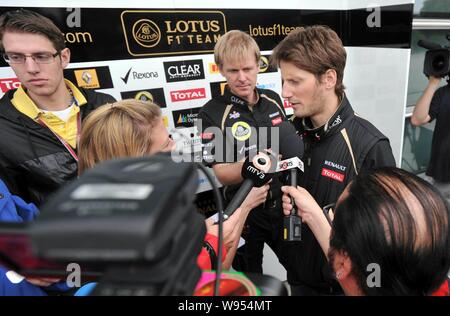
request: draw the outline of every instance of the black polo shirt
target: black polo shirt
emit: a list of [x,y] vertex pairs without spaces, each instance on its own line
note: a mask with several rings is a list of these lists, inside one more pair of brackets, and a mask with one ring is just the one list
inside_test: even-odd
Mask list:
[[264,89],[256,89],[258,100],[256,104],[252,105],[239,97],[231,93],[229,89],[225,89],[224,94],[211,100],[203,106],[199,113],[199,120],[197,124],[203,146],[203,160],[209,165],[220,163],[230,163],[237,162],[247,157],[249,153],[263,150],[271,147],[271,128],[277,126],[282,122],[286,120],[286,115],[279,95],[273,91]]

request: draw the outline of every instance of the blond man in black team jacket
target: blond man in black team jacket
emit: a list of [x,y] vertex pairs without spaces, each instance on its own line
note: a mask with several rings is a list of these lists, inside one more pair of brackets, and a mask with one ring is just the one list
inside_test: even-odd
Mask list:
[[[277,126],[287,119],[280,97],[274,91],[256,88],[256,82],[259,69],[260,51],[254,39],[242,31],[235,30],[227,33],[217,42],[215,49],[215,60],[222,75],[226,78],[227,84],[222,94],[214,98],[204,105],[199,114],[202,124],[200,132],[204,146],[204,159],[210,162],[217,177],[224,187],[227,202],[229,202],[243,181],[241,174],[243,162],[240,162],[258,149],[259,144],[260,150],[272,147],[271,142],[270,129]],[[275,177],[271,183],[267,199],[263,205],[251,211],[248,217],[243,233],[246,244],[238,250],[233,267],[240,271],[261,273],[264,243],[268,244],[277,255],[282,236],[282,219],[280,181]],[[221,144],[217,145],[212,134],[204,131],[212,127],[217,128],[223,140]],[[249,143],[256,138],[260,143]],[[223,148],[223,156],[217,153]],[[213,148],[213,144],[222,148]]]

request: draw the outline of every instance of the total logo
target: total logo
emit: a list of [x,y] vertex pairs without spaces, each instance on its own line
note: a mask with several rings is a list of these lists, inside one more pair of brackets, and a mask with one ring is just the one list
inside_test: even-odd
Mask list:
[[7,92],[8,90],[15,89],[19,88],[21,84],[19,80],[16,78],[3,78],[5,79],[0,79],[0,88],[3,93]]
[[170,93],[171,101],[174,102],[186,101],[188,100],[201,99],[206,98],[206,95],[205,88],[197,88],[193,89],[183,90],[171,91]]
[[245,122],[241,121],[240,121],[233,124],[231,130],[232,134],[234,138],[240,141],[244,141],[250,138],[251,134],[251,128],[249,124]]

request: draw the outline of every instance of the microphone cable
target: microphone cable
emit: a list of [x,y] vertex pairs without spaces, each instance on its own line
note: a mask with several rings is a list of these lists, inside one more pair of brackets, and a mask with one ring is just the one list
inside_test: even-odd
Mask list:
[[[224,220],[223,211],[223,205],[221,196],[218,188],[214,180],[206,167],[202,163],[194,162],[195,165],[204,173],[212,188],[215,199],[218,212],[218,246],[217,261],[213,296],[219,296],[220,279],[222,272],[222,258],[223,236],[223,224]],[[169,131],[172,137],[173,134],[179,135],[181,140],[182,139],[189,141],[191,140],[186,135],[175,129]],[[195,146],[191,143],[191,155],[192,161],[194,161],[195,151]]]
[[223,236],[223,224],[224,220],[223,215],[223,206],[222,199],[219,192],[218,188],[214,180],[205,166],[200,163],[195,163],[198,167],[205,175],[213,188],[213,191],[216,202],[216,204],[218,211],[218,250],[216,272],[214,286],[214,296],[219,296],[220,278],[222,271],[222,258]]

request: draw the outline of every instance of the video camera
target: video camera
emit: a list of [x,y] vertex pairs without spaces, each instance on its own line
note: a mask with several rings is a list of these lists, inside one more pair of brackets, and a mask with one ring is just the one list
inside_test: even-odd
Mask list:
[[[207,279],[197,265],[197,257],[201,250],[206,230],[203,216],[198,213],[193,202],[198,184],[198,171],[196,163],[176,163],[164,154],[150,157],[118,159],[105,162],[84,173],[81,177],[58,190],[41,209],[41,213],[33,223],[0,223],[0,264],[27,277],[58,277],[62,279],[68,274],[67,265],[74,262],[81,267],[81,283],[98,281],[90,295],[110,296],[115,295],[192,295],[201,280],[200,292],[212,293],[211,274]],[[237,295],[242,287],[237,285],[255,283],[264,295],[281,295],[286,292],[281,282],[268,276],[256,275],[248,280],[245,276],[229,277],[229,282],[220,282],[220,295],[225,290],[231,290]]]
[[[423,73],[427,76],[431,76],[438,77],[442,78],[450,74],[450,47],[446,46],[442,46],[438,44],[424,40],[419,40],[417,44],[421,47],[428,49],[425,56]],[[450,41],[450,32],[446,37]]]

